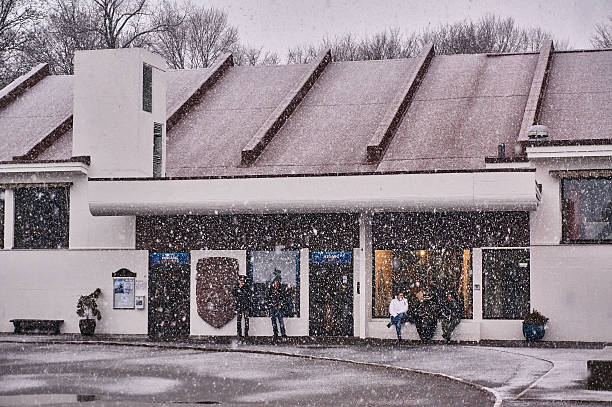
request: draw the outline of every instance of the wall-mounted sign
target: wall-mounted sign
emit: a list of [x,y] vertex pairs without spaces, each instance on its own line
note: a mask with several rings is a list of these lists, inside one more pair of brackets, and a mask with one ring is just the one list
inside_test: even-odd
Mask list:
[[151,253],[151,264],[155,265],[166,264],[190,264],[190,257],[189,253]]
[[136,274],[127,269],[122,268],[112,274],[113,278],[113,309],[134,309],[135,305],[135,280]]
[[311,263],[326,264],[350,264],[352,261],[352,252],[348,251],[333,251],[329,252],[325,251],[320,251],[316,252],[312,252],[311,257]]
[[141,310],[145,308],[144,302],[145,296],[136,296],[135,299],[135,308],[137,309],[141,309]]

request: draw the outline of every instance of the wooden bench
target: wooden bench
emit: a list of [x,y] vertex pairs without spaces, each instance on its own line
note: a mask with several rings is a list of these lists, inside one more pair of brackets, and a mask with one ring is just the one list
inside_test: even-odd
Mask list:
[[60,334],[60,328],[64,321],[62,320],[54,320],[32,319],[14,319],[10,320],[14,325],[14,334],[34,333],[55,334]]
[[592,390],[612,390],[612,360],[589,360],[587,363],[587,367],[589,374],[587,385],[587,389]]

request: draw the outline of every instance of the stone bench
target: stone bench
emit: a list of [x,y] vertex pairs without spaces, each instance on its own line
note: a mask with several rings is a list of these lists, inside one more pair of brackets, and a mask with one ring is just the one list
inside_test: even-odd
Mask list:
[[589,360],[587,363],[587,367],[589,374],[587,385],[587,389],[592,390],[612,390],[612,360]]
[[60,333],[60,328],[64,321],[62,320],[55,320],[33,319],[14,319],[10,320],[14,325],[14,334],[31,333],[58,334]]

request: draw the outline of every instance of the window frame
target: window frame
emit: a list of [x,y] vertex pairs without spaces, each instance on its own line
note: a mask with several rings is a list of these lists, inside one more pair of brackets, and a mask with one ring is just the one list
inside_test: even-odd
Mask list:
[[580,177],[565,177],[560,179],[560,190],[561,212],[561,218],[562,230],[560,244],[612,244],[612,239],[570,239],[568,236],[568,203],[565,198],[566,188],[565,181],[576,181],[599,180],[607,180],[612,182],[612,176],[598,176],[586,177],[582,176]]
[[153,67],[143,62],[142,89],[142,110],[149,113],[152,113],[153,103]]
[[[69,247],[70,235],[70,185],[65,185],[49,184],[47,185],[33,184],[31,185],[21,185],[13,189],[14,212],[13,229],[13,249],[28,250],[55,250],[68,249]],[[22,240],[24,235],[22,232],[18,232],[18,215],[20,210],[17,202],[19,191],[26,190],[43,189],[48,190],[53,188],[58,189],[63,189],[66,195],[66,205],[65,209],[66,213],[65,219],[67,223],[61,228],[65,231],[65,235],[59,246],[41,245],[24,245]],[[47,228],[46,233],[50,232]]]

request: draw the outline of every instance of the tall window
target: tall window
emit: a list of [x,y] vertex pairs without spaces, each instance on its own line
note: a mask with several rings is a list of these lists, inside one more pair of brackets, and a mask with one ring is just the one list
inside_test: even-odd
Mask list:
[[69,214],[69,187],[24,187],[15,189],[14,194],[15,207],[14,242],[14,247],[18,249],[45,249],[68,248]]
[[143,64],[143,110],[147,112],[152,112],[152,67],[149,65]]
[[268,315],[266,300],[269,288],[275,279],[280,279],[281,288],[286,292],[285,300],[283,307],[283,312],[285,316],[292,316],[299,317],[300,307],[300,297],[299,293],[300,289],[299,270],[299,251],[252,251],[250,258],[250,278],[253,285],[253,316],[263,317]]
[[483,261],[482,265],[483,275],[483,319],[522,319],[530,310],[530,282],[529,249],[497,249],[495,250],[483,250]]
[[580,241],[593,242],[612,242],[612,178],[585,178],[581,179],[562,179],[563,210],[563,241],[567,243]]
[[446,292],[454,292],[463,297],[465,306],[464,313],[465,318],[472,318],[472,281],[471,250],[465,249],[405,250],[375,250],[374,254],[373,305],[373,317],[387,317],[390,300],[399,292],[408,293],[417,281],[427,294],[436,294],[441,295]]
[[0,189],[0,248],[4,248],[4,219],[5,195],[5,191],[2,189]]
[[158,123],[154,123],[153,136],[154,134],[153,151],[153,178],[160,178],[162,175],[162,168],[163,146],[163,125]]

